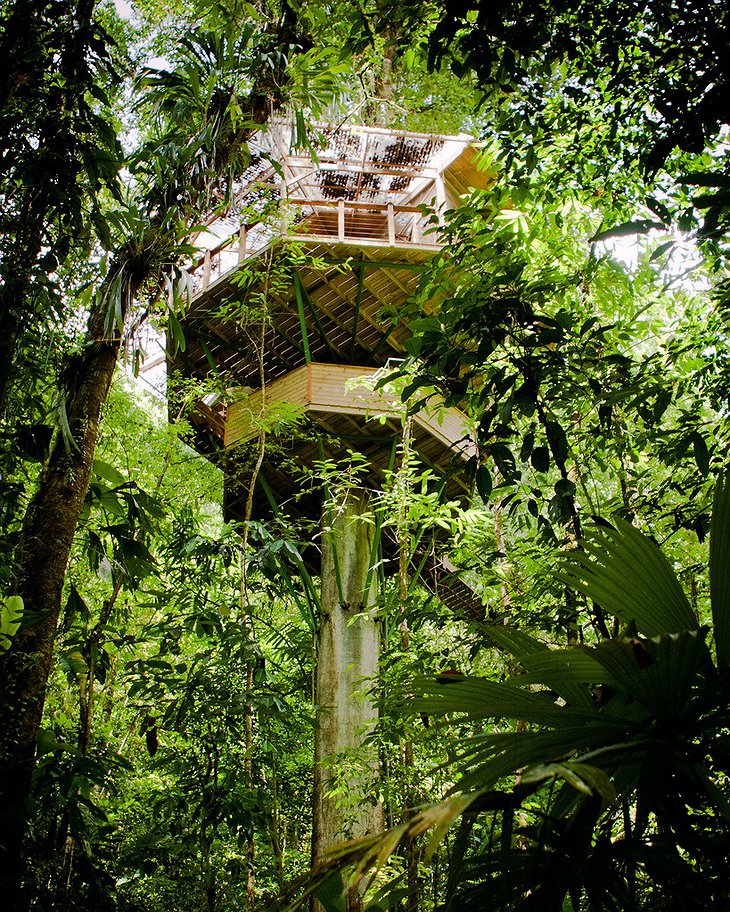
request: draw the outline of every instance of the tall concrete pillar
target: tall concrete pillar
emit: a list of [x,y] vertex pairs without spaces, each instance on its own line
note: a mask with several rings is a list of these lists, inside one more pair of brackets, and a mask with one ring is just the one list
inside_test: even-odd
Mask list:
[[[363,747],[364,738],[377,721],[378,706],[368,693],[377,676],[380,646],[380,632],[375,605],[377,572],[369,573],[373,554],[374,525],[362,517],[368,507],[367,500],[360,492],[350,491],[345,498],[329,504],[325,511],[322,542],[321,599],[322,606],[316,679],[317,727],[315,737],[315,765],[313,855],[315,862],[335,844],[384,829],[383,810],[367,793],[368,781],[378,774],[377,750]],[[345,795],[326,797],[333,784],[332,756],[354,749],[367,766],[365,772],[349,774]]]

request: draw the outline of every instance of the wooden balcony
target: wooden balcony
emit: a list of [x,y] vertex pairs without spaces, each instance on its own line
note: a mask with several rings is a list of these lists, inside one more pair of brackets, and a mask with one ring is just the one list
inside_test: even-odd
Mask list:
[[238,231],[204,253],[189,270],[191,296],[194,300],[207,292],[213,286],[224,282],[248,260],[255,257],[274,243],[320,244],[329,247],[337,245],[368,250],[369,257],[376,260],[395,249],[406,251],[415,249],[432,253],[441,247],[438,217],[425,206],[367,203],[341,199],[334,201],[300,199],[294,198],[278,205],[278,217],[264,221],[255,221],[242,225]]

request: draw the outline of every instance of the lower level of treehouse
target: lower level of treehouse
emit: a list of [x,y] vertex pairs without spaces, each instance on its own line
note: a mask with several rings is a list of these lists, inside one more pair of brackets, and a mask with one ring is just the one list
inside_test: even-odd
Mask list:
[[[330,464],[331,485],[344,484],[381,492],[387,472],[397,467],[398,449],[402,442],[404,407],[398,394],[387,385],[376,385],[384,370],[359,366],[309,363],[228,405],[223,434],[227,455],[224,507],[227,519],[235,521],[244,518],[257,447],[253,444],[264,428],[267,436],[265,457],[259,471],[252,504],[254,518],[282,514],[291,519],[308,521],[316,538],[325,493],[322,477],[328,474],[322,464]],[[410,444],[424,468],[432,470],[432,488],[439,491],[441,501],[464,500],[470,492],[463,466],[477,451],[467,418],[459,409],[448,408],[434,395],[427,407],[411,416]],[[476,620],[482,618],[484,609],[432,542],[432,555],[417,555],[424,583],[449,607]],[[316,545],[304,549],[304,558],[311,572],[318,573],[319,552]],[[393,544],[383,539],[385,573],[393,556]]]
[[[354,432],[367,436],[368,428],[373,432],[375,422],[395,430],[394,419],[399,421],[405,410],[399,396],[387,386],[378,386],[377,382],[384,373],[383,369],[337,364],[309,363],[268,384],[265,390],[258,390],[228,406],[224,435],[225,446],[232,446],[257,437],[263,426],[271,433],[280,434],[305,417],[321,423],[325,431],[345,437]],[[465,460],[476,454],[476,449],[466,416],[457,409],[445,407],[439,397],[433,395],[427,406],[412,416],[413,447],[427,464],[443,472],[454,458]]]

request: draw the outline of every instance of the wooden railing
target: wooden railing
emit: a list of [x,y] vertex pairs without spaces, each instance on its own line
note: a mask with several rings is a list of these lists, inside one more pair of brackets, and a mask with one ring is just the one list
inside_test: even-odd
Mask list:
[[296,197],[287,200],[280,208],[278,224],[259,220],[241,226],[238,232],[203,254],[189,269],[193,298],[204,292],[215,282],[236,270],[244,261],[264,248],[276,237],[299,241],[320,240],[330,242],[369,246],[417,246],[436,249],[441,245],[438,217],[424,206],[368,203],[344,200],[314,200]]

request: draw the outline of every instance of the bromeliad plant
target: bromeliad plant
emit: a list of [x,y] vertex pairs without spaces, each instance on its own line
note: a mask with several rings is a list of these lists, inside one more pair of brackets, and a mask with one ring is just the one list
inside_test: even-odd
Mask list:
[[723,872],[730,849],[730,705],[730,478],[729,474],[716,483],[710,552],[711,624],[702,626],[667,559],[655,544],[626,522],[599,528],[558,568],[559,579],[598,604],[623,625],[623,635],[592,645],[553,649],[515,628],[490,628],[492,642],[512,655],[516,673],[504,684],[472,676],[450,683],[422,679],[414,708],[443,720],[452,733],[464,731],[455,753],[456,786],[442,804],[427,809],[384,837],[343,848],[338,860],[355,864],[359,872],[380,867],[401,840],[432,829],[431,850],[458,816],[463,818],[451,851],[451,870],[444,909],[539,910],[543,912],[669,910],[691,901],[713,909],[730,908],[730,889]]

